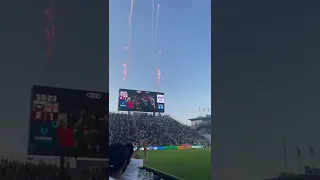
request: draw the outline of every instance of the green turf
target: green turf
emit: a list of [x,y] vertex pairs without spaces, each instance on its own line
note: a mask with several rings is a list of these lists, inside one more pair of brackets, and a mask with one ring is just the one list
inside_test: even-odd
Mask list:
[[185,180],[211,180],[210,171],[211,167],[210,163],[211,159],[211,149],[206,148],[204,149],[196,149],[174,150],[152,151],[148,151],[149,161],[150,162],[146,165],[150,167],[178,177]]

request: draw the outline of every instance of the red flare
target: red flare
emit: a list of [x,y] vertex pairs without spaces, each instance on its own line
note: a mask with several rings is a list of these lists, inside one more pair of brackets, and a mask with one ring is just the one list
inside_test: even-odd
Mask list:
[[54,16],[55,12],[54,11],[55,6],[55,2],[52,1],[49,5],[47,9],[45,11],[46,25],[45,32],[46,30],[47,42],[48,45],[47,50],[47,54],[49,59],[51,58],[52,54],[52,50],[53,42],[55,37],[55,33]]
[[123,67],[123,80],[126,80],[127,72],[127,62],[122,65]]
[[157,69],[157,83],[160,84],[161,76],[161,70],[159,69]]

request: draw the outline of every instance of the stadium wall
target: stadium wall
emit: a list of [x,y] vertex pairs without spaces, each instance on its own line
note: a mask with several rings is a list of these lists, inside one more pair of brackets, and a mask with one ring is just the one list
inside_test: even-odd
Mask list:
[[[179,146],[152,146],[146,147],[146,150],[150,151],[153,150],[170,150],[177,149],[175,150],[179,149],[177,150],[186,149],[197,149],[204,148],[204,146],[190,146],[183,145]],[[142,148],[138,149],[140,150],[144,150],[143,146]],[[134,150],[137,150],[137,147],[134,147]]]
[[142,170],[143,169],[144,169],[149,172],[152,172],[155,176],[159,177],[155,179],[158,179],[173,180],[181,180],[181,179],[177,177],[163,172],[152,168],[147,166],[143,166]]

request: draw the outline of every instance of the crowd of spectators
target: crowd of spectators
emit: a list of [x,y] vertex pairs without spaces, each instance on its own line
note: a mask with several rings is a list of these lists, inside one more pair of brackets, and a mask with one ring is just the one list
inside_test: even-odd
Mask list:
[[[43,161],[39,163],[33,163],[14,160],[9,160],[5,158],[2,158],[0,164],[0,180],[105,180],[106,174],[106,169],[96,168],[78,169],[80,168],[68,168],[66,167],[64,175],[61,178],[60,173],[60,168],[54,164],[46,163]],[[141,169],[138,176],[140,180],[152,180],[156,178],[153,174]]]
[[104,180],[106,175],[106,168],[102,169],[94,168],[96,169],[84,169],[70,168],[66,167],[64,173],[61,173],[60,168],[53,164],[45,163],[43,160],[38,163],[24,162],[22,161],[10,160],[3,158],[0,164],[0,179],[3,180]]
[[[157,116],[145,114],[137,114],[133,115],[114,113],[109,113],[109,143],[138,143],[142,139],[150,139],[150,146],[172,146],[184,144],[196,145],[207,139],[198,133],[199,132],[194,131],[187,126],[182,124],[169,116]],[[0,179],[5,180],[71,180],[75,179],[80,180],[103,180],[106,176],[106,169],[96,168],[95,169],[89,168],[85,169],[81,168],[71,168],[66,166],[64,173],[62,175],[59,167],[54,164],[46,163],[42,161],[38,163],[22,161],[9,160],[5,158],[2,158],[0,164]],[[140,170],[139,177],[138,179],[154,179],[153,175],[144,170]]]
[[207,139],[195,131],[191,130],[188,126],[182,124],[169,116],[156,116],[145,114],[137,114],[133,115],[125,114],[114,113],[110,113],[109,116],[109,143],[116,143],[114,142],[124,143],[124,144],[129,142],[134,143],[138,143],[142,139],[146,138],[150,140],[152,146],[172,146],[176,145],[187,144],[196,145],[203,141],[207,140]]

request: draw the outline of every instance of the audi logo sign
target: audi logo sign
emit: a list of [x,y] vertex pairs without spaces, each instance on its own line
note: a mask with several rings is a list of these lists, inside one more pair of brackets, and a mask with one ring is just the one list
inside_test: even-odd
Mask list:
[[103,96],[99,93],[95,93],[89,92],[85,95],[89,98],[92,99],[101,99],[102,97]]

